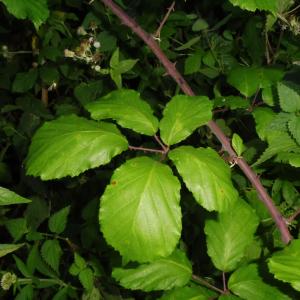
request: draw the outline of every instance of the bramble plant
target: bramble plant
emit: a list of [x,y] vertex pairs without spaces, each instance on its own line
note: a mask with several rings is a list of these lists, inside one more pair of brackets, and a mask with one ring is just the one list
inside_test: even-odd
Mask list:
[[16,1],[0,0],[0,47],[1,142],[0,163],[0,213],[3,232],[0,245],[1,269],[0,299],[169,299],[272,300],[299,299],[300,290],[299,189],[300,145],[299,22],[297,16],[300,6],[292,0],[240,1],[167,1],[159,0],[149,3],[105,0],[99,1],[54,0]]

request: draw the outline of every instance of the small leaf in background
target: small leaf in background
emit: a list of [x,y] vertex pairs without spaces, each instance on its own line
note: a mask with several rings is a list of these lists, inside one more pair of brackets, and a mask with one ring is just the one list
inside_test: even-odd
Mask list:
[[169,156],[173,162],[187,187],[192,193],[197,202],[206,209],[210,211],[214,210],[219,211],[225,211],[238,199],[238,194],[231,181],[231,172],[229,167],[212,148],[194,148],[190,146],[182,146],[170,151]]
[[0,257],[2,257],[8,254],[17,250],[21,247],[25,245],[24,243],[20,244],[0,244]]
[[184,68],[184,74],[187,75],[189,75],[198,72],[201,66],[201,62],[203,54],[201,51],[198,51],[188,56],[185,61]]
[[263,282],[262,278],[259,275],[258,270],[258,266],[255,264],[251,264],[242,267],[235,271],[230,277],[228,282],[228,286],[231,291],[235,294],[239,296],[243,299],[250,300],[264,300],[268,299],[277,300],[291,300],[291,298],[285,295],[276,288]]
[[141,99],[139,93],[133,90],[125,89],[118,89],[120,90],[113,91],[96,101],[89,103],[85,108],[91,113],[91,117],[96,120],[100,120],[110,118],[115,120],[120,126],[131,129],[140,133],[151,136],[155,134],[158,128],[158,122],[157,117],[153,116],[153,112],[149,104]]
[[198,18],[194,23],[192,26],[192,31],[196,32],[201,31],[208,28],[209,26],[207,22],[203,19],[202,18]]
[[288,127],[290,132],[300,146],[300,117],[295,115],[292,115],[290,121],[288,123]]
[[161,137],[164,143],[168,145],[172,145],[178,143],[186,138],[191,135],[194,130],[210,121],[212,117],[212,107],[213,103],[207,97],[203,96],[195,96],[177,95],[172,98],[167,104],[163,112],[163,117],[160,123],[160,129]]
[[24,215],[27,221],[28,227],[32,230],[36,230],[43,221],[49,217],[49,207],[47,203],[44,199],[38,198],[33,198],[31,203],[28,205]]
[[191,278],[192,272],[191,264],[183,251],[175,250],[170,256],[156,260],[148,264],[142,265],[134,269],[125,269],[117,268],[113,270],[112,276],[124,287],[128,289],[135,290],[151,291],[160,290],[168,290],[177,287],[185,286]]
[[41,248],[41,254],[44,260],[49,266],[53,268],[53,270],[59,273],[59,270],[60,260],[63,253],[60,245],[58,241],[56,240],[46,240],[43,244]]
[[279,98],[280,106],[284,112],[293,112],[300,111],[300,94],[296,91],[292,85],[286,82],[278,82],[277,87],[278,94]]
[[107,242],[117,250],[118,250],[125,259],[140,262],[148,262],[153,261],[158,258],[167,256],[171,254],[179,240],[181,233],[181,211],[179,203],[180,197],[180,184],[177,178],[173,175],[170,167],[147,157],[139,157],[126,161],[122,166],[115,170],[110,182],[101,198],[100,207],[100,227]]
[[219,213],[217,221],[211,220],[206,220],[205,225],[205,233],[207,237],[207,242],[208,254],[211,258],[216,268],[225,272],[234,270],[244,255],[246,247],[250,245],[254,238],[254,234],[259,223],[258,218],[252,208],[243,200],[239,199],[226,212]]
[[34,295],[33,286],[31,285],[25,285],[27,286],[23,287],[14,299],[15,300],[29,300],[34,299],[33,296]]
[[36,29],[38,29],[40,25],[46,21],[49,15],[49,11],[47,5],[47,0],[25,0],[27,1],[19,0],[0,0],[0,2],[3,2],[6,6],[8,11],[17,18],[22,19],[30,19],[33,23]]
[[275,252],[271,257],[268,262],[268,266],[271,273],[273,273],[275,278],[282,281],[290,283],[295,290],[300,291],[300,240],[299,239],[292,241],[290,245],[280,251]]
[[81,283],[86,290],[91,291],[94,285],[94,275],[91,269],[90,268],[86,268],[82,270],[81,270],[79,274],[79,279]]
[[233,5],[238,6],[242,9],[245,9],[251,11],[262,10],[266,10],[271,12],[275,14],[277,12],[278,8],[277,4],[278,2],[279,1],[271,0],[229,0]]
[[232,146],[235,151],[239,157],[240,156],[241,156],[245,149],[245,146],[244,146],[242,138],[238,135],[239,134],[234,133],[232,139]]
[[58,83],[60,76],[58,71],[57,68],[53,67],[43,66],[39,69],[40,76],[44,84],[51,86],[54,83]]
[[19,73],[18,72],[14,80],[12,88],[12,91],[16,93],[22,93],[26,92],[31,89],[34,85],[37,79],[38,75],[38,70],[36,69],[32,69],[27,72]]
[[14,242],[18,241],[24,234],[28,232],[27,223],[25,218],[16,218],[14,219],[10,219],[5,221],[5,226],[14,240]]
[[33,138],[31,144],[26,162],[27,175],[40,176],[43,180],[56,179],[61,178],[69,175],[74,177],[87,170],[107,163],[115,156],[127,149],[128,145],[127,140],[121,134],[115,125],[107,123],[91,121],[74,115],[63,116],[53,121],[44,123],[42,127],[38,129]]
[[84,82],[82,82],[74,88],[74,95],[79,102],[83,105],[85,105],[91,102],[92,102],[100,96],[103,89],[103,82],[100,80],[96,81],[89,81],[88,83]]
[[2,206],[16,204],[30,203],[32,201],[19,195],[8,189],[1,187],[0,188],[0,206]]
[[62,233],[65,229],[67,223],[67,219],[70,211],[70,206],[68,206],[64,208],[55,213],[49,218],[48,225],[51,232],[59,234]]
[[79,269],[81,270],[85,268],[86,266],[86,262],[84,258],[77,253],[75,251],[74,256],[74,262]]

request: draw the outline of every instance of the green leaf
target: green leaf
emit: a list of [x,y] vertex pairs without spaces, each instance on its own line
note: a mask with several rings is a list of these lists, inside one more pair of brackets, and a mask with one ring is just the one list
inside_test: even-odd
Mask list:
[[239,66],[231,70],[229,74],[227,79],[228,83],[241,92],[245,97],[249,97],[255,94],[260,88],[264,88],[269,87],[274,83],[281,79],[284,74],[281,70],[277,69],[266,68],[252,67],[243,67]]
[[15,242],[21,238],[24,234],[28,232],[27,223],[25,218],[17,218],[15,219],[10,219],[6,221],[5,222],[5,226],[9,232],[12,237],[13,237],[14,241]]
[[163,112],[163,117],[160,123],[160,127],[161,137],[164,143],[168,145],[172,145],[178,143],[186,138],[197,128],[205,124],[212,119],[212,115],[212,111],[211,113],[213,103],[205,96],[196,96],[176,95],[169,101],[165,108]]
[[30,200],[25,198],[15,193],[14,192],[2,187],[0,187],[0,206],[2,206],[16,204],[30,203],[32,201]]
[[12,91],[16,93],[22,93],[26,92],[31,89],[34,85],[36,81],[38,76],[38,72],[37,69],[32,69],[27,72],[17,73],[12,86]]
[[84,288],[89,291],[92,290],[94,283],[94,275],[91,269],[90,268],[86,268],[81,271],[80,271],[79,275],[79,279]]
[[115,171],[112,177],[111,182],[107,187],[101,199],[100,208],[100,221],[101,229],[107,242],[120,252],[125,259],[141,262],[147,262],[170,255],[174,249],[180,237],[181,231],[181,210],[179,205],[180,195],[180,184],[178,180],[172,173],[171,168],[148,157],[139,157],[129,160]]
[[60,259],[63,253],[60,245],[58,241],[56,240],[46,240],[43,244],[41,248],[41,254],[45,262],[51,266],[58,274],[59,272]]
[[187,286],[179,288],[177,288],[171,291],[166,292],[161,298],[158,299],[162,300],[177,300],[181,299],[188,300],[209,300],[214,299],[217,295],[216,293],[212,291],[200,286],[193,285],[191,286]]
[[68,116],[63,116],[53,121],[45,123],[42,127],[38,129],[33,138],[26,161],[27,175],[40,176],[42,180],[57,179],[66,176],[75,176],[91,168],[94,168],[107,163],[115,156],[127,149],[128,145],[127,141],[113,124],[95,122],[73,115]]
[[283,111],[288,112],[293,112],[300,111],[300,96],[290,84],[283,82],[278,82],[277,87],[280,105]]
[[184,70],[184,74],[187,75],[189,75],[198,72],[201,66],[201,61],[203,54],[202,52],[197,52],[193,54],[187,57],[187,58],[185,61]]
[[25,0],[27,1],[19,0],[0,0],[2,2],[6,5],[8,11],[16,17],[16,18],[21,19],[26,19],[26,18],[30,19],[33,23],[36,29],[38,29],[40,25],[46,21],[49,15],[49,11],[47,5],[47,1],[45,0]]
[[230,176],[230,168],[219,156],[213,149],[209,148],[206,149],[202,148],[194,148],[190,146],[182,146],[169,152],[169,157],[173,162],[187,187],[193,194],[197,202],[209,211],[215,210],[220,211],[225,211],[237,200],[238,194],[235,188],[233,187]]
[[121,61],[120,61],[115,70],[120,73],[120,74],[125,73],[131,70],[137,62],[138,60],[139,59],[132,60],[134,59],[129,59]]
[[299,145],[300,145],[300,117],[298,116],[292,115],[290,121],[288,122],[288,126],[289,130]]
[[233,148],[236,152],[238,156],[242,156],[240,155],[244,152],[245,148],[245,145],[244,147],[243,141],[239,135],[235,133],[234,132],[232,139],[232,146]]
[[228,0],[235,6],[239,6],[240,8],[248,10],[253,12],[258,9],[259,10],[266,10],[271,12],[275,14],[277,12],[278,8],[277,4],[277,0]]
[[60,210],[54,214],[49,218],[48,225],[51,232],[59,234],[63,232],[64,231],[66,226],[67,220],[70,210],[70,206],[68,206]]
[[30,268],[26,266],[26,265],[20,258],[13,254],[14,255],[12,255],[15,261],[16,265],[18,269],[21,273],[23,276],[27,277],[31,277],[33,274],[32,270],[28,269]]
[[273,273],[275,278],[291,284],[294,289],[300,292],[300,240],[299,239],[292,241],[290,245],[280,251],[275,252],[269,260],[268,265],[270,272]]
[[110,72],[111,79],[114,81],[118,89],[121,89],[122,87],[122,78],[121,74],[117,71],[113,69],[111,69]]
[[246,247],[252,243],[259,221],[257,216],[252,208],[244,201],[240,199],[225,212],[219,213],[217,221],[213,220],[207,220],[205,223],[205,232],[207,239],[208,254],[211,258],[216,268],[225,272],[234,270],[244,255]]
[[157,290],[168,290],[177,287],[181,287],[188,283],[192,275],[192,271],[191,264],[183,252],[179,250],[175,250],[169,257],[162,258],[148,264],[141,265],[135,269],[125,269],[117,268],[113,270],[112,276],[125,288],[133,290],[142,290],[147,292]]
[[53,83],[57,83],[59,80],[60,76],[58,71],[57,68],[53,67],[46,66],[42,66],[39,70],[40,76],[44,84],[48,85],[52,85]]
[[100,120],[110,118],[115,120],[120,126],[131,129],[139,133],[151,136],[155,134],[158,128],[158,122],[157,118],[153,116],[153,112],[149,104],[141,99],[139,93],[133,90],[125,89],[119,89],[110,93],[94,102],[89,103],[85,108],[91,113],[91,117],[96,120]]
[[82,257],[77,253],[75,251],[74,256],[74,262],[79,269],[81,270],[85,268],[86,268],[86,262],[83,257]]
[[33,198],[31,203],[28,205],[24,215],[27,221],[28,227],[32,230],[36,230],[43,221],[49,217],[49,207],[47,202],[43,199],[37,198]]
[[27,284],[29,285],[27,285],[20,290],[20,291],[15,298],[15,300],[31,300],[35,299],[33,297],[34,294],[33,291],[33,285]]
[[21,247],[25,245],[24,243],[20,244],[0,244],[0,257],[6,256],[5,255],[15,251],[19,249]]
[[88,103],[93,101],[99,97],[103,89],[103,84],[101,80],[97,80],[99,81],[89,81],[88,83],[84,82],[82,82],[74,88],[74,95],[82,105],[86,105]]
[[228,282],[228,286],[231,291],[235,294],[239,296],[243,299],[250,300],[264,300],[268,299],[277,300],[287,300],[291,298],[281,293],[278,289],[263,282],[261,278],[258,273],[258,268],[256,264],[249,264],[251,265],[244,266],[234,272],[230,277]]
[[201,31],[208,28],[209,26],[207,22],[203,19],[202,18],[198,18],[192,26],[192,31],[196,32]]

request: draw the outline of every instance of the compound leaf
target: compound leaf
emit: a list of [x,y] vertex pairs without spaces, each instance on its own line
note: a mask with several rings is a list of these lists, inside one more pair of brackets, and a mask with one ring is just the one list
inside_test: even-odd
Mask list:
[[210,148],[194,148],[191,146],[182,146],[173,150],[169,153],[169,157],[173,162],[187,187],[192,193],[198,203],[205,208],[210,211],[214,210],[219,211],[226,211],[230,205],[237,200],[238,194],[235,188],[233,187],[230,176],[230,169],[214,150]]
[[212,112],[211,112],[213,104],[207,97],[203,96],[195,96],[177,95],[172,98],[168,103],[165,108],[163,112],[163,117],[160,123],[160,127],[161,137],[164,143],[168,145],[172,145],[178,143],[186,138],[197,128],[201,126],[206,124],[212,117]]
[[178,180],[172,173],[171,168],[148,157],[139,157],[129,160],[115,171],[112,177],[111,182],[107,187],[101,199],[100,208],[100,221],[101,229],[107,241],[127,259],[142,262],[147,262],[170,255],[174,249],[179,239],[181,232],[181,210],[179,205],[180,195],[180,184]]
[[254,211],[247,203],[240,199],[229,209],[225,212],[219,213],[217,221],[213,220],[207,220],[205,224],[205,232],[207,239],[208,254],[211,258],[216,268],[225,272],[234,270],[241,259],[244,255],[246,247],[250,245],[253,240],[255,231],[258,225],[259,221]]
[[135,269],[124,269],[118,268],[114,269],[112,275],[123,287],[134,290],[140,289],[147,292],[157,290],[168,290],[177,287],[181,287],[188,283],[192,274],[191,264],[183,252],[179,250],[175,250],[169,257],[161,258],[148,264],[141,265]]
[[287,300],[291,298],[281,293],[278,289],[263,282],[258,272],[258,268],[256,264],[249,264],[251,265],[244,266],[235,271],[230,277],[228,284],[229,289],[235,294],[239,296],[243,299],[250,300],[263,300],[267,299],[278,300]]
[[151,136],[155,134],[158,128],[158,122],[157,118],[153,116],[153,112],[149,104],[141,99],[139,93],[133,90],[125,89],[121,89],[112,92],[94,102],[91,102],[86,105],[86,109],[90,112],[93,119],[98,120],[110,118],[115,120],[120,126],[131,129],[139,133]]
[[75,176],[91,168],[94,168],[107,163],[115,156],[127,149],[128,145],[127,141],[121,134],[114,124],[100,123],[82,118],[74,115],[60,117],[60,118],[53,121],[45,123],[42,127],[38,129],[33,138],[26,161],[27,175],[40,176],[42,180],[57,179],[66,176]]
[[291,284],[294,289],[300,292],[300,239],[291,242],[291,244],[284,249],[273,254],[269,260],[268,265],[270,272],[274,274],[275,278]]

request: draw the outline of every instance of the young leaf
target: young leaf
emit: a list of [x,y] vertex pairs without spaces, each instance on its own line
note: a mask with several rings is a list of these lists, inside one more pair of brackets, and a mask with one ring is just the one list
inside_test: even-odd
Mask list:
[[243,141],[239,135],[235,133],[234,132],[232,139],[232,146],[233,148],[236,152],[238,156],[242,156],[241,155],[245,149],[245,147],[243,143]]
[[139,133],[151,136],[155,134],[158,128],[158,122],[157,118],[153,116],[153,112],[149,104],[141,99],[139,93],[133,90],[125,89],[119,89],[110,93],[94,102],[89,103],[85,108],[91,113],[91,117],[96,120],[100,120],[108,118],[114,119],[120,126],[131,129]]
[[230,176],[230,169],[214,150],[210,148],[205,149],[203,148],[194,148],[190,146],[182,146],[173,150],[169,153],[169,157],[173,162],[187,187],[192,193],[198,203],[205,208],[210,211],[214,210],[219,211],[225,211],[237,200],[238,194],[235,188],[233,187]]
[[233,5],[238,6],[243,9],[245,9],[253,12],[258,9],[259,10],[266,10],[271,12],[275,14],[276,13],[278,9],[277,2],[276,0],[229,0]]
[[63,253],[60,245],[58,241],[56,240],[46,240],[43,244],[41,248],[41,254],[45,262],[51,266],[57,273],[59,273],[59,269],[60,259]]
[[25,198],[15,193],[14,192],[2,187],[0,187],[0,206],[15,204],[29,203],[32,201],[30,200]]
[[294,289],[300,292],[300,240],[298,239],[291,242],[291,244],[281,251],[275,252],[269,260],[268,265],[270,272],[274,274],[274,277],[278,279],[291,284]]
[[20,244],[0,244],[0,257],[2,257],[8,254],[17,250],[21,247],[25,245],[24,243]]
[[181,210],[179,205],[180,195],[180,184],[178,180],[172,173],[171,168],[147,157],[140,157],[129,160],[115,171],[113,175],[110,183],[107,187],[101,199],[100,208],[100,221],[101,229],[107,242],[120,252],[125,259],[141,262],[147,262],[170,255],[174,249],[179,239],[181,232]]
[[117,268],[113,270],[112,276],[124,287],[128,289],[135,290],[151,291],[158,290],[168,290],[177,287],[183,286],[189,282],[192,274],[191,264],[183,252],[179,250],[175,250],[170,256],[156,260],[148,264],[141,265],[135,269],[125,269]]
[[48,225],[51,232],[59,234],[63,232],[64,231],[66,226],[67,220],[70,210],[70,206],[68,206],[64,208],[53,214],[49,219]]
[[79,279],[84,288],[89,291],[92,290],[94,283],[94,275],[91,269],[90,268],[86,268],[82,270],[81,270],[79,274]]
[[300,117],[295,115],[292,115],[290,121],[288,122],[288,126],[289,130],[299,145],[300,145]]
[[166,292],[161,298],[158,299],[162,300],[176,300],[180,299],[189,300],[209,300],[213,299],[218,296],[217,295],[216,293],[212,291],[200,286],[193,285],[191,286],[187,286],[179,288],[177,288],[171,291]]
[[8,11],[16,17],[16,18],[23,19],[29,18],[33,23],[36,29],[38,29],[40,25],[46,21],[49,15],[49,11],[47,5],[47,1],[45,0],[29,0],[23,1],[17,0],[11,1],[13,0],[0,0],[0,2],[3,2],[6,6]]
[[300,110],[300,95],[287,83],[282,82],[278,82],[277,87],[280,105],[283,111],[288,112],[295,112]]
[[228,282],[228,286],[231,291],[235,294],[239,296],[243,299],[250,300],[264,300],[268,299],[277,300],[286,300],[291,299],[287,296],[281,293],[278,289],[263,282],[258,272],[258,268],[256,264],[249,264],[251,265],[244,266],[234,272],[230,277]]
[[160,123],[160,127],[161,137],[164,143],[168,145],[172,145],[178,143],[186,138],[197,128],[201,126],[206,124],[212,117],[212,112],[211,112],[213,103],[205,96],[196,96],[176,95],[169,101],[165,108],[163,112],[163,117]]
[[235,269],[237,265],[244,255],[246,247],[250,245],[253,240],[255,231],[259,223],[259,221],[253,209],[244,201],[240,199],[225,212],[219,213],[217,221],[211,220],[207,220],[205,224],[205,232],[207,239],[208,254],[211,258],[216,268],[225,272],[231,271]]
[[128,145],[127,141],[113,124],[95,122],[73,115],[60,117],[59,119],[50,122],[46,122],[42,127],[38,129],[32,140],[32,142],[26,162],[27,175],[40,176],[42,180],[57,179],[66,176],[76,176],[90,168],[94,168],[107,163],[115,156],[127,149]]

